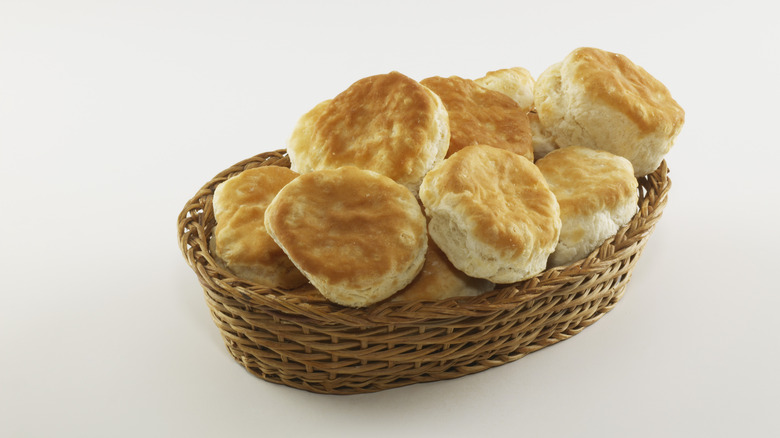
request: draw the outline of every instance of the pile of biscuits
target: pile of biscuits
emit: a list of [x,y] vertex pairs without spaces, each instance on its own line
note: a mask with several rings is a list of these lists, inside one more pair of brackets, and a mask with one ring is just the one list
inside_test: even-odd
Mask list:
[[397,72],[362,78],[334,98],[318,104],[299,119],[286,146],[291,167],[266,166],[246,170],[217,186],[213,199],[216,224],[210,246],[217,262],[237,276],[272,288],[291,289],[310,283],[328,300],[344,306],[361,307],[385,300],[437,300],[452,297],[478,295],[501,285],[531,278],[549,267],[569,264],[586,256],[631,220],[637,210],[637,178],[656,170],[684,124],[684,112],[663,84],[624,56],[592,48],[579,48],[543,72],[535,81],[526,69],[517,67],[487,73],[483,78],[433,77],[417,81]]

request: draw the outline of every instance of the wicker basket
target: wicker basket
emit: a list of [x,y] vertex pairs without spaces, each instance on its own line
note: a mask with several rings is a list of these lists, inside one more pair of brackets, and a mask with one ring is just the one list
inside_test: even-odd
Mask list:
[[573,336],[597,320],[614,306],[622,296],[636,262],[664,208],[671,183],[665,161],[654,173],[639,179],[639,211],[630,223],[586,258],[568,266],[550,269],[529,280],[500,288],[477,297],[442,300],[438,302],[382,302],[363,309],[346,308],[329,302],[309,285],[290,291],[271,289],[239,279],[217,266],[207,249],[215,222],[212,207],[212,197],[215,187],[229,177],[246,169],[266,165],[290,166],[284,150],[259,154],[226,169],[206,184],[186,205],[178,218],[178,233],[180,249],[202,285],[213,318],[231,355],[251,373],[265,380],[319,393],[344,394],[372,392],[422,382],[455,378],[514,361],[528,354]]

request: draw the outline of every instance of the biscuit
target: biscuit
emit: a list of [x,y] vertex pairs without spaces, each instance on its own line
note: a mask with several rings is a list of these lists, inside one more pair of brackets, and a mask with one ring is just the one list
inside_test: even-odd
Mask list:
[[552,253],[558,241],[561,224],[558,204],[541,173],[531,161],[508,151],[484,145],[466,147],[449,157],[426,175],[421,186],[420,197],[429,220],[429,234],[455,267],[472,277],[487,279],[495,283],[512,283],[532,277],[545,269],[548,256]]
[[328,300],[346,306],[361,307],[387,298],[410,283],[422,268],[427,248],[426,221],[416,198],[403,186],[380,174],[350,166],[340,168],[315,171],[302,175],[282,189],[267,209],[265,223],[269,233],[299,269]]
[[439,161],[444,158],[450,139],[450,133],[447,112],[439,97],[430,90],[414,80],[396,72],[359,79],[338,96],[319,104],[299,119],[288,142],[287,150],[291,163],[291,169],[302,174],[317,170],[332,169],[344,166],[353,166],[382,174],[401,184],[416,194],[423,176]]
[[424,79],[420,82],[438,94],[445,106],[449,116],[451,139],[447,155],[448,157],[467,146],[481,144],[504,149],[533,160],[532,137],[527,114],[515,101],[503,94],[480,86],[472,80],[452,76],[447,78],[435,77]]
[[605,151],[600,151],[578,146],[572,146],[554,151],[538,161],[537,165],[559,202],[562,225],[559,242],[549,261],[550,266],[565,265],[585,257],[599,246],[607,239],[615,235],[618,229],[630,221],[638,209],[638,185],[631,164],[628,160]]
[[561,147],[576,145],[605,150],[624,157],[631,161],[636,176],[643,176],[655,170],[672,146],[684,123],[684,111],[672,97],[669,91],[662,83],[624,56],[594,48],[579,48],[570,53],[564,60],[551,66],[538,77],[534,91],[534,104],[542,126],[550,132],[555,142]]
[[484,76],[474,80],[477,84],[481,86],[503,94],[513,99],[520,107],[525,112],[529,112],[533,107],[533,102],[534,78],[527,69],[520,67],[514,67],[489,72]]
[[534,155],[534,161],[541,159],[550,152],[559,148],[549,132],[543,127],[539,121],[538,115],[534,110],[528,113],[529,122],[532,133],[532,140]]
[[392,301],[413,301],[440,300],[455,297],[477,296],[494,288],[494,284],[488,280],[473,278],[456,269],[437,245],[429,237],[428,248],[422,270],[408,286],[392,296]]
[[305,284],[307,280],[297,269],[281,249],[267,233],[264,223],[264,217],[266,209],[279,190],[299,175],[286,167],[264,166],[246,170],[220,184],[215,190],[212,202],[216,223],[210,248],[218,263],[237,276],[266,286],[290,289]]

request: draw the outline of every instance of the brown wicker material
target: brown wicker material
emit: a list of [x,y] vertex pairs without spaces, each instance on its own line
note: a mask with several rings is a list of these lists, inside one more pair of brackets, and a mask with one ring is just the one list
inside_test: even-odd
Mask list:
[[665,161],[654,173],[639,179],[639,211],[630,223],[586,258],[569,266],[550,269],[531,279],[474,297],[430,302],[382,302],[363,309],[347,308],[328,302],[311,285],[290,291],[271,289],[239,279],[217,266],[208,250],[208,243],[215,223],[212,208],[212,197],[215,187],[230,176],[249,168],[268,165],[290,166],[288,156],[282,150],[260,154],[226,169],[205,185],[187,204],[178,218],[179,246],[202,285],[213,318],[232,356],[250,372],[265,380],[319,393],[346,394],[372,392],[415,383],[455,378],[514,361],[528,354],[573,336],[611,310],[623,294],[637,260],[665,206],[670,185]]

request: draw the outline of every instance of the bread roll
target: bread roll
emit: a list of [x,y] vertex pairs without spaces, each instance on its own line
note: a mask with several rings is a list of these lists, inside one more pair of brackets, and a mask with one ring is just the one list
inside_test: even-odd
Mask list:
[[426,221],[417,200],[407,188],[380,174],[350,166],[311,172],[299,177],[280,191],[268,208],[265,218],[267,231],[300,270],[327,299],[346,306],[361,307],[383,300],[409,284],[422,268],[427,248]]
[[487,279],[495,283],[512,283],[532,277],[545,269],[548,256],[552,253],[558,240],[561,224],[558,204],[539,170],[528,159],[505,150],[483,145],[467,147],[452,155],[426,175],[421,186],[420,197],[429,218],[429,234],[455,267],[472,277]]
[[551,66],[538,77],[534,91],[534,104],[541,124],[552,136],[555,143],[562,147],[575,145],[608,151],[626,158],[632,163],[636,176],[643,176],[654,171],[671,148],[684,123],[684,111],[672,97],[669,91],[662,83],[624,56],[594,48],[579,48],[570,53],[564,60]]
[[291,289],[306,283],[306,279],[297,269],[281,249],[267,233],[264,223],[265,211],[277,193],[287,184],[299,175],[286,167],[265,166],[246,170],[220,184],[215,190],[212,202],[216,223],[210,248],[218,263],[239,277],[267,286]]
[[618,229],[630,221],[638,209],[638,185],[631,164],[628,160],[605,151],[599,151],[577,146],[572,146],[551,152],[536,163],[556,197],[560,206],[562,226],[558,245],[550,258],[550,266],[565,265],[585,257],[599,246],[607,239],[615,235]]
[[455,268],[438,246],[429,237],[428,248],[422,270],[411,283],[392,297],[392,301],[413,301],[440,300],[455,297],[477,296],[494,288],[494,284],[488,280],[473,278]]
[[533,107],[533,102],[534,78],[527,69],[520,67],[514,67],[488,72],[484,77],[473,80],[479,85],[497,92],[504,94],[514,100],[525,113],[529,112]]
[[507,96],[480,86],[472,80],[452,76],[447,78],[437,77],[424,79],[420,82],[434,91],[443,101],[449,116],[451,139],[447,157],[469,145],[483,144],[507,150],[533,160],[532,137],[526,112],[517,103]]
[[316,170],[333,169],[343,166],[353,166],[382,174],[407,187],[412,193],[417,194],[422,177],[439,161],[443,159],[449,146],[450,134],[447,111],[437,95],[417,82],[397,72],[363,78],[332,99],[322,102],[299,119],[289,140],[287,150],[291,163],[291,169],[302,174]]

